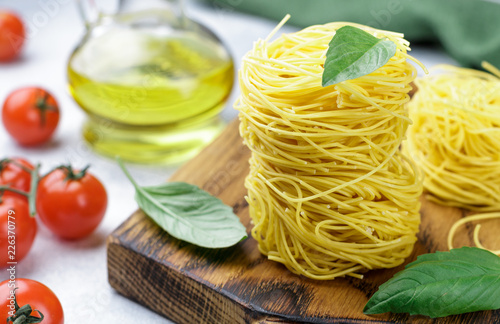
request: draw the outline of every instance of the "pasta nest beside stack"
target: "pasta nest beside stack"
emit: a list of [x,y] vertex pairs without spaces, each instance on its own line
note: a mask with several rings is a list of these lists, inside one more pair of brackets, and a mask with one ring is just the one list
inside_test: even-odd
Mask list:
[[415,121],[408,131],[408,140],[404,148],[425,173],[424,188],[432,194],[431,199],[441,204],[481,211],[500,211],[500,79],[491,74],[475,70],[444,65],[435,67],[437,74],[430,77],[416,79],[416,83],[419,90],[409,104],[410,117]]

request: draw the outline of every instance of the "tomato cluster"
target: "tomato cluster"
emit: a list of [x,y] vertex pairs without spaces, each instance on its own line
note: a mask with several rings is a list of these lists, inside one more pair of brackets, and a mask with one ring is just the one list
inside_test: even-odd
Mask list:
[[28,197],[36,202],[36,210],[40,220],[57,236],[64,239],[79,239],[87,236],[93,232],[103,219],[107,206],[107,193],[102,183],[85,169],[78,171],[73,170],[70,166],[62,166],[53,170],[39,180],[35,178],[36,192],[32,192],[33,175],[38,178],[37,171],[29,161],[19,158],[0,160],[0,266],[5,267],[8,261],[20,261],[29,251],[36,235],[37,227],[35,218],[30,215]]
[[[56,236],[63,239],[81,239],[91,234],[103,219],[107,206],[107,193],[100,181],[85,169],[80,171],[74,170],[69,166],[59,166],[40,178],[37,167],[23,158],[0,158],[0,270],[5,271],[25,257],[33,246],[38,228],[37,222],[40,221]],[[23,87],[11,92],[0,105],[2,123],[7,133],[21,146],[36,146],[48,142],[57,128],[60,117],[59,105],[55,97],[45,89],[37,87]],[[31,323],[64,324],[64,318],[62,306],[55,294],[45,285],[30,279],[15,278],[0,283],[0,321],[10,323]],[[21,18],[13,12],[0,10],[0,65],[15,61],[21,54],[25,39],[25,29]]]
[[[37,233],[37,221],[30,210],[30,204],[35,205],[39,220],[57,236],[63,239],[79,239],[90,235],[97,227],[103,219],[107,206],[107,193],[102,183],[85,168],[79,171],[73,170],[71,166],[61,166],[54,169],[39,179],[38,172],[38,167],[34,167],[29,161],[21,158],[7,158],[0,160],[0,268],[7,268],[11,262],[19,262],[29,253]],[[37,323],[43,317],[43,323],[63,324],[62,308],[56,296],[46,286],[33,280],[16,278],[15,286],[11,287],[12,282],[8,280],[0,283],[0,320],[7,320],[7,323]],[[7,296],[16,296],[17,303],[12,302],[15,311],[8,313],[8,307],[13,299]],[[17,319],[21,316],[28,316],[30,321],[24,322]],[[32,308],[17,306],[21,303],[30,304]]]

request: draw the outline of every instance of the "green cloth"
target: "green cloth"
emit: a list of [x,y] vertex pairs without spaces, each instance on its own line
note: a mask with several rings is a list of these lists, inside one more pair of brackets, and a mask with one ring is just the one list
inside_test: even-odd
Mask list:
[[302,27],[336,21],[349,21],[387,30],[402,32],[410,42],[439,42],[448,53],[462,65],[477,67],[485,60],[500,68],[500,5],[492,0],[487,1],[471,0],[204,0],[220,7],[228,7],[280,21],[288,12],[291,16],[290,24]]

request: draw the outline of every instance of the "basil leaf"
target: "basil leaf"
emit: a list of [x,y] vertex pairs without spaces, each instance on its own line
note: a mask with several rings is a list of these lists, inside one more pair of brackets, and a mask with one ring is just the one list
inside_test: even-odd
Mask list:
[[395,43],[389,40],[384,39],[380,39],[358,28],[351,26],[344,26],[337,30],[329,44],[326,56],[322,78],[322,86],[324,87],[342,82],[343,81],[357,78],[371,73],[386,64],[390,58],[394,56],[397,48]]
[[459,249],[453,249],[449,252],[439,252],[419,256],[417,260],[407,265],[405,269],[399,272],[392,278],[380,286],[378,291],[371,297],[363,310],[365,314],[376,314],[388,312],[426,315],[432,318],[483,310],[500,309],[500,257],[490,252],[474,247],[464,247]]
[[500,258],[494,254],[486,250],[473,247],[461,247],[463,248],[452,249],[448,252],[439,252],[420,255],[416,260],[406,266],[406,268],[419,264],[420,262],[431,261],[445,261],[449,260],[453,261],[458,260],[473,263],[481,263],[481,266],[486,267],[490,267],[494,269],[500,269]]
[[172,236],[184,241],[206,248],[223,248],[231,246],[246,238],[246,229],[237,216],[233,213],[232,208],[226,205],[219,199],[211,195],[207,192],[194,185],[182,182],[170,182],[158,186],[140,187],[129,174],[122,162],[118,160],[121,167],[136,189],[135,199],[142,210],[162,228]]

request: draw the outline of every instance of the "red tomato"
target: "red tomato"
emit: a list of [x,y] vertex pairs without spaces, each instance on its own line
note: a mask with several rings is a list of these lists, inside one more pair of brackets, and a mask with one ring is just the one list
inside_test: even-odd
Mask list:
[[[28,161],[24,159],[20,158],[10,158],[6,159],[0,160],[0,185],[9,186],[12,188],[20,190],[25,192],[29,192],[31,184],[31,173],[27,170],[33,170],[34,166]],[[4,192],[4,196],[11,195],[18,195],[6,190]]]
[[[41,324],[64,324],[64,314],[62,306],[59,300],[52,290],[43,284],[35,280],[20,278],[15,278],[15,281],[6,280],[0,283],[0,322],[5,323],[9,317],[13,316],[15,312],[9,313],[15,310],[14,306],[13,295],[14,288],[19,287],[15,291],[15,297],[19,307],[29,304],[32,310],[31,316],[40,317],[39,313],[34,310],[37,310],[42,313],[44,317]],[[11,324],[10,320],[8,323]]]
[[30,250],[37,233],[37,226],[35,218],[29,215],[29,207],[27,201],[21,197],[15,196],[5,196],[0,199],[0,268],[9,266],[7,262],[18,262],[26,256]]
[[8,133],[20,144],[26,146],[34,146],[42,144],[49,140],[54,132],[58,124],[60,115],[58,105],[54,97],[50,93],[43,89],[35,87],[26,87],[14,91],[10,93],[3,105],[2,116],[3,123]]
[[104,216],[107,206],[107,194],[105,189],[99,180],[85,170],[79,172],[75,172],[69,167],[61,167],[50,173],[41,179],[38,185],[36,204],[36,209],[41,220],[53,233],[62,238],[67,239],[77,239],[85,237],[89,235],[97,228]]
[[25,37],[25,30],[22,22],[20,18],[14,13],[2,10],[0,12],[0,62],[4,62],[9,61],[17,57],[20,53],[22,49],[24,43]]

